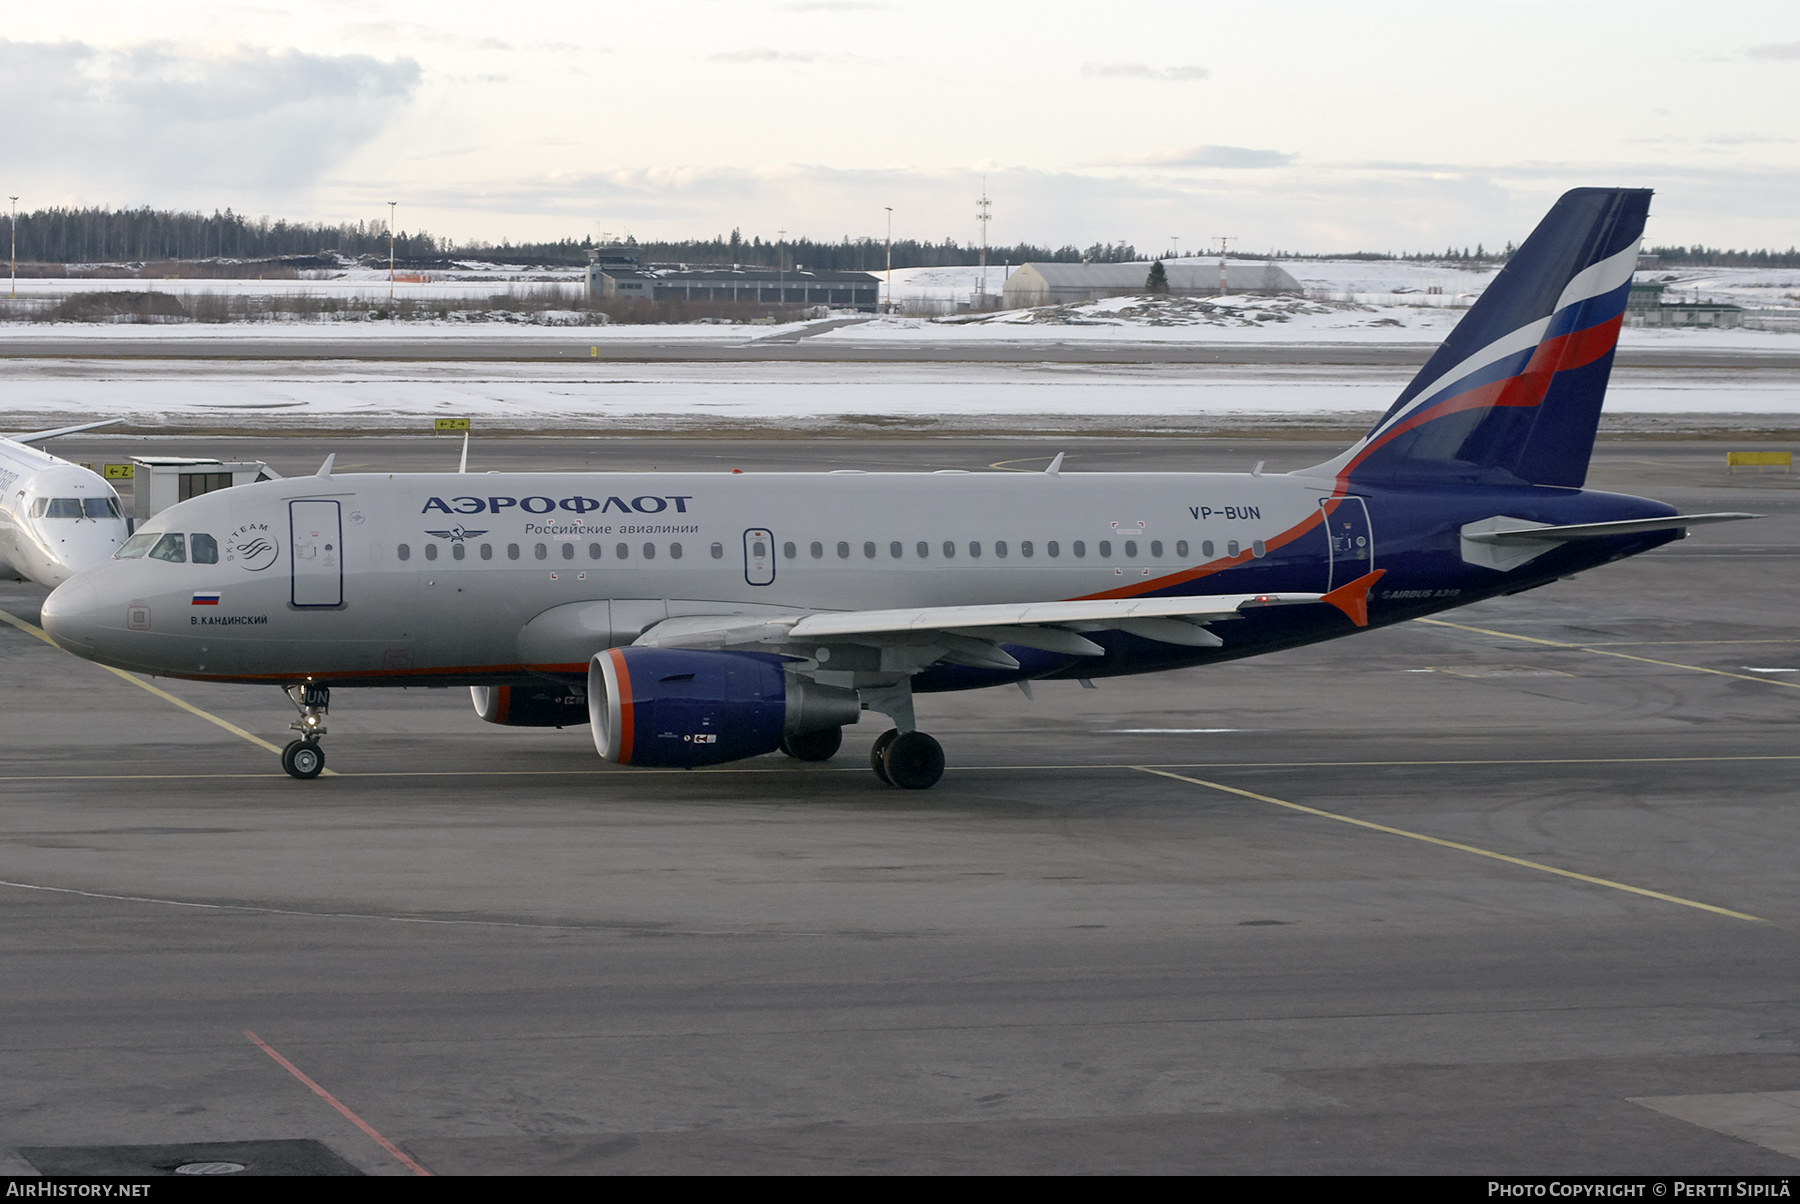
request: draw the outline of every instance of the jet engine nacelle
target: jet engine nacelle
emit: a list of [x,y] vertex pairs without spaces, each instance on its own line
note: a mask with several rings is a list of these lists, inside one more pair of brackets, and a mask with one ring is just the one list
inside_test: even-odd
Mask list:
[[529,686],[474,686],[470,691],[475,711],[482,720],[499,725],[530,727],[559,727],[585,725],[590,721],[586,701],[573,688],[546,684]]
[[856,691],[801,681],[783,671],[783,659],[769,654],[704,651],[631,646],[610,649],[593,657],[589,671],[588,706],[596,748],[608,762],[652,767],[697,767],[755,756],[777,750],[784,737],[857,722],[861,706]]

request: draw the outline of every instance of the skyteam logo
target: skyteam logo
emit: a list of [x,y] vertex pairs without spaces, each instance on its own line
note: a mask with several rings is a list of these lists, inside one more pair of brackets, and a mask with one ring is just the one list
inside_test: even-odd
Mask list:
[[657,514],[667,511],[684,514],[693,495],[642,495],[628,499],[612,495],[604,499],[576,496],[557,499],[545,496],[529,496],[521,498],[494,496],[487,497],[459,496],[448,499],[430,497],[420,512],[469,515],[487,513],[497,516],[513,508],[532,515],[546,515],[560,510],[578,515],[594,513]]
[[226,536],[224,560],[250,571],[260,571],[272,566],[279,554],[279,545],[268,523],[247,523]]

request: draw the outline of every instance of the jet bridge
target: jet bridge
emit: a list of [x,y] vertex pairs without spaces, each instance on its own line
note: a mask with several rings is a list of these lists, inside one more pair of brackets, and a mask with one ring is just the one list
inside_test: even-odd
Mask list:
[[280,474],[261,461],[228,462],[210,458],[163,456],[131,456],[133,468],[133,522],[135,527],[176,503],[220,489],[279,478]]

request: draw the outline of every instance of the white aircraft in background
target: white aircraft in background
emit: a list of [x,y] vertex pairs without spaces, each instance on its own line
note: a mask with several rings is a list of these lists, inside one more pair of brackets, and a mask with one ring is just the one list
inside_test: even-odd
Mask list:
[[97,473],[29,445],[119,421],[115,419],[0,438],[0,579],[30,580],[52,589],[77,572],[109,559],[129,537],[118,494]]

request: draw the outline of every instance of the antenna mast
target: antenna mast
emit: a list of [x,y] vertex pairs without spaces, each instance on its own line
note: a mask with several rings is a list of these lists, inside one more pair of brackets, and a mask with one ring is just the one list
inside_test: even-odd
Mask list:
[[1219,244],[1218,249],[1220,257],[1220,272],[1219,295],[1223,298],[1228,292],[1226,254],[1229,242],[1237,240],[1237,236],[1214,236],[1214,240]]
[[986,281],[988,242],[988,228],[991,206],[985,188],[985,175],[982,181],[982,194],[978,201],[977,220],[981,228],[980,273],[977,294],[977,309],[986,309]]

